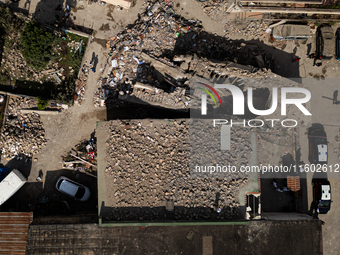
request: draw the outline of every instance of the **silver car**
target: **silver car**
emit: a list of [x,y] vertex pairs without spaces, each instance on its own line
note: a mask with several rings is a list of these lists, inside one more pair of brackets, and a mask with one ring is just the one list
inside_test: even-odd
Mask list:
[[306,25],[286,24],[282,24],[284,25],[279,25],[273,28],[273,37],[277,40],[306,40],[309,38],[310,34],[310,26]]
[[86,201],[88,200],[90,196],[90,189],[84,186],[83,185],[71,180],[66,177],[61,176],[58,180],[56,184],[56,189],[62,193],[74,198],[80,201]]

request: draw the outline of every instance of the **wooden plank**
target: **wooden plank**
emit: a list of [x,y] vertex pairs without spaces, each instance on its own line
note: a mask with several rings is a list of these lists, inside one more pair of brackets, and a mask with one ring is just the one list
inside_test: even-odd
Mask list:
[[28,226],[31,222],[32,221],[28,219],[24,220],[23,219],[17,220],[13,220],[9,221],[4,219],[0,219],[0,226],[4,224],[14,224],[16,225],[21,224],[26,225]]
[[11,254],[20,255],[25,255],[26,251],[26,249],[22,250],[3,250],[3,252],[0,248],[0,254],[4,254],[13,255]]
[[8,243],[13,242],[22,242],[26,243],[27,241],[27,235],[25,239],[25,237],[21,235],[20,237],[13,237],[1,236],[0,244],[6,242]]
[[12,227],[8,227],[4,228],[2,226],[0,232],[1,234],[8,233],[27,233],[28,231],[28,227],[16,226],[10,226]]

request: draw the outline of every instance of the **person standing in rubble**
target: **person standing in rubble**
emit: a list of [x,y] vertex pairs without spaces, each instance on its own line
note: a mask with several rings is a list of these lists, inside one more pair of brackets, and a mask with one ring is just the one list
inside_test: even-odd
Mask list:
[[296,56],[292,61],[292,62],[296,62],[300,61],[300,57]]
[[307,56],[309,57],[306,58],[313,59],[315,58],[315,53],[313,53]]

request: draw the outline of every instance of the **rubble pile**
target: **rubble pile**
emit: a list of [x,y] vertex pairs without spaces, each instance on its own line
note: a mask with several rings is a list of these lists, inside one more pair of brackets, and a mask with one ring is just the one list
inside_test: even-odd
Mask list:
[[214,0],[202,1],[203,0],[197,2],[201,2],[202,7],[204,12],[213,20],[217,21],[221,21],[224,17],[225,19],[225,15],[228,5],[229,1],[225,0],[220,0],[218,1]]
[[37,100],[34,98],[28,97],[10,96],[9,99],[6,115],[8,115],[6,116],[8,119],[8,116],[14,116],[20,115],[20,110],[23,109],[27,109],[35,107],[37,107]]
[[165,107],[163,106],[173,109],[189,109],[190,99],[186,89],[178,87],[174,88],[169,93],[161,89],[155,88],[151,86],[140,84],[135,84],[134,87],[133,93],[124,95],[120,95],[117,97],[121,100],[128,100],[134,102],[138,102],[142,101],[146,103],[146,104],[150,104]]
[[92,172],[98,170],[96,169],[97,163],[97,148],[96,139],[94,138],[89,139],[91,140],[84,140],[75,146],[75,148],[70,151],[67,156],[61,158],[63,159],[62,166],[65,169],[74,170],[82,172]]
[[84,64],[82,69],[81,70],[79,77],[80,78],[75,81],[75,90],[76,95],[74,99],[74,103],[79,106],[85,102],[85,94],[87,82],[89,71],[89,66],[85,64]]
[[43,79],[43,75],[39,72],[38,72],[33,68],[32,67],[25,64],[26,63],[24,58],[20,51],[19,51],[14,47],[10,49],[6,48],[5,49],[3,54],[7,57],[2,57],[1,64],[1,69],[8,71],[7,75],[16,79],[23,79],[31,81],[34,81]]
[[254,39],[254,40],[263,38],[268,37],[268,34],[264,31],[266,31],[269,25],[266,21],[258,20],[250,20],[252,21],[247,21],[243,24],[236,24],[232,21],[228,21],[225,26],[225,31],[226,35],[224,36],[228,37],[228,35],[239,35],[244,37],[244,38],[248,37]]
[[0,145],[2,148],[2,154],[7,158],[11,158],[21,153],[25,154],[26,156],[31,157],[35,154],[39,152],[46,143],[45,135],[45,131],[43,127],[43,124],[40,120],[40,115],[35,113],[27,114],[20,114],[20,109],[33,106],[34,104],[32,100],[23,98],[15,98],[11,97],[9,100],[8,110],[5,119],[6,117],[5,123],[3,127],[0,139]]
[[[202,30],[201,22],[196,20],[187,20],[175,13],[173,9],[173,1],[157,2],[152,5],[150,1],[145,3],[145,10],[133,24],[128,26],[119,34],[110,38],[107,43],[107,47],[110,51],[102,76],[98,83],[98,89],[94,93],[93,102],[96,107],[104,105],[105,100],[112,98],[179,109],[188,109],[190,102],[189,98],[182,98],[184,91],[189,89],[188,81],[194,74],[209,79],[228,75],[252,77],[264,77],[268,75],[268,70],[274,66],[271,56],[267,56],[258,46],[229,41],[222,37],[210,34]],[[248,30],[264,26],[264,23],[253,22],[248,25]],[[144,84],[147,88],[141,89],[136,84]]]
[[[173,201],[175,208],[175,219],[210,219],[215,217],[221,219],[233,219],[237,218],[240,205],[236,194],[239,188],[249,181],[245,178],[227,178],[223,179],[207,178],[192,178],[190,175],[188,155],[190,151],[189,123],[185,120],[166,121],[162,120],[134,120],[129,122],[113,121],[109,123],[110,137],[107,142],[109,161],[105,170],[108,196],[114,208],[108,220],[164,219],[164,206],[166,201]],[[219,193],[219,198],[216,203],[216,194]],[[219,213],[215,213],[218,208]]]
[[[175,49],[176,42],[178,38],[185,34],[194,32],[198,33],[201,29],[200,22],[193,20],[187,20],[175,13],[173,9],[173,1],[167,2],[157,2],[153,4],[149,1],[145,3],[144,11],[135,22],[134,24],[127,27],[120,33],[116,36],[112,37],[108,40],[107,47],[111,49],[108,55],[108,60],[103,75],[103,79],[99,83],[100,89],[103,88],[113,90],[113,96],[118,96],[119,91],[129,91],[127,87],[134,88],[130,85],[137,81],[144,82],[139,78],[143,68],[139,67],[146,62],[139,55],[143,52],[151,53],[159,61],[170,66],[174,66],[170,59],[163,55],[168,51],[169,53]],[[108,95],[97,91],[94,94],[94,105],[99,106],[101,101]],[[142,79],[153,74],[142,72]],[[147,82],[148,78],[143,81]]]
[[[207,79],[222,78],[231,76],[240,77],[253,78],[257,78],[266,77],[272,75],[270,70],[272,58],[270,56],[266,56],[264,52],[259,50],[259,48],[255,45],[246,45],[241,43],[238,47],[232,50],[236,52],[239,57],[237,62],[225,61],[209,60],[206,58],[199,58],[195,53],[193,56],[189,55],[183,55],[177,56],[174,59],[180,63],[180,68],[185,72],[189,72],[199,76]],[[261,63],[259,63],[257,59],[260,59]],[[261,68],[253,67],[255,66],[260,66]],[[266,57],[265,60],[262,58]]]

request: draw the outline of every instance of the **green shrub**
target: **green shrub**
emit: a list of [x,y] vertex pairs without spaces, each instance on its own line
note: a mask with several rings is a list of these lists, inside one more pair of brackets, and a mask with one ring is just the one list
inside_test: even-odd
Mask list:
[[49,102],[50,101],[46,100],[43,99],[39,97],[37,98],[38,100],[38,104],[37,102],[38,110],[44,110],[49,103]]
[[27,23],[23,32],[21,35],[20,39],[24,49],[22,52],[27,64],[39,69],[45,68],[49,62],[53,57],[51,54],[53,49],[53,44],[56,39],[53,33],[44,30],[40,28],[38,23],[32,22]]

